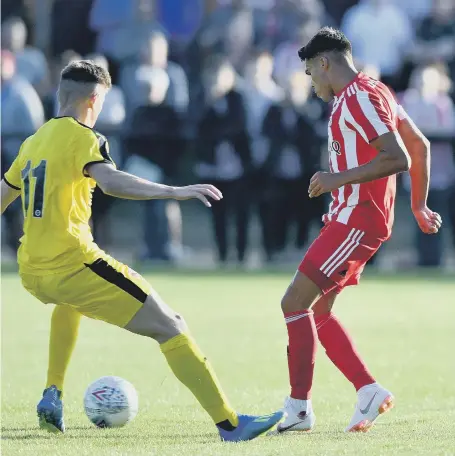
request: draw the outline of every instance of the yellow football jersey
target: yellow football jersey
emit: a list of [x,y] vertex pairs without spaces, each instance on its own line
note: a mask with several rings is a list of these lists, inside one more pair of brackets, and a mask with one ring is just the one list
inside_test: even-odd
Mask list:
[[97,183],[85,173],[87,165],[98,162],[113,163],[108,150],[108,143],[105,137],[71,117],[59,117],[49,121],[23,143],[17,157],[4,177],[6,183],[12,187],[21,190],[21,194],[24,217],[24,232],[18,254],[20,273],[39,275],[68,272],[78,269],[102,256],[103,252],[94,243],[89,224],[92,194]]

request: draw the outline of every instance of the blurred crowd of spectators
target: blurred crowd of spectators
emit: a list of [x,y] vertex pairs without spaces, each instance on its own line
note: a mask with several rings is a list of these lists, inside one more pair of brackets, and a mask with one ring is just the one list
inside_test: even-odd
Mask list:
[[[212,207],[213,225],[219,261],[227,261],[230,237],[227,232],[232,220],[237,260],[243,262],[248,245],[248,228],[253,212],[259,215],[264,259],[272,262],[286,247],[291,227],[296,226],[295,244],[302,249],[307,243],[311,224],[319,224],[327,200],[307,198],[307,183],[313,173],[326,165],[327,107],[312,95],[310,81],[297,57],[297,49],[323,25],[339,26],[352,42],[358,68],[388,83],[415,122],[432,141],[432,180],[429,205],[441,213],[455,234],[455,176],[454,153],[455,117],[453,84],[455,73],[455,2],[451,0],[204,0],[53,0],[48,45],[44,50],[34,46],[33,33],[37,21],[26,0],[2,1],[2,59],[1,72],[2,126],[2,170],[10,165],[22,141],[57,113],[56,88],[61,69],[74,59],[91,59],[110,70],[114,83],[96,127],[110,141],[111,153],[118,167],[158,182],[173,183],[190,174],[202,181],[211,181],[224,192],[224,199]],[[179,204],[152,200],[144,204],[144,259],[171,261],[183,254]],[[415,231],[420,265],[439,266],[442,255],[441,236],[423,238]],[[104,220],[113,200],[97,191],[93,200],[95,237],[102,244],[108,243]],[[9,245],[17,245],[17,218],[12,210],[7,215]],[[407,177],[402,180],[404,191],[410,191]]]

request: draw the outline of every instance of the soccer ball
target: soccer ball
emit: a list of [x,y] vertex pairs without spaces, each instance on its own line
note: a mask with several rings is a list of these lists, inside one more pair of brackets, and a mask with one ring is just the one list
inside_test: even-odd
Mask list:
[[86,414],[92,423],[101,428],[112,427],[120,427],[125,425],[134,419],[138,411],[138,395],[133,385],[122,378],[114,376],[106,376],[100,378],[89,385],[85,393],[84,400],[84,406]]

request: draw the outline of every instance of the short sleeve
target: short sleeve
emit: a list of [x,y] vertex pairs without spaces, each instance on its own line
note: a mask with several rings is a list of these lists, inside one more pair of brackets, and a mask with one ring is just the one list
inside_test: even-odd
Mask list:
[[407,113],[403,107],[402,105],[397,105],[397,116],[400,121],[410,118],[409,117]]
[[386,133],[396,130],[396,108],[391,106],[392,100],[395,106],[396,104],[392,96],[390,102],[384,99],[380,95],[365,91],[358,91],[348,99],[348,109],[352,127],[369,143]]
[[89,165],[97,163],[109,163],[115,165],[109,153],[109,145],[107,139],[103,136],[92,130],[89,135],[84,136],[79,143],[75,151],[76,157],[75,155],[76,171],[77,173],[81,172],[85,177],[89,177],[86,169]]
[[14,189],[19,190],[21,189],[21,168],[19,160],[19,156],[18,158],[17,156],[13,163],[9,169],[5,174],[3,178],[6,184],[10,186],[10,187]]

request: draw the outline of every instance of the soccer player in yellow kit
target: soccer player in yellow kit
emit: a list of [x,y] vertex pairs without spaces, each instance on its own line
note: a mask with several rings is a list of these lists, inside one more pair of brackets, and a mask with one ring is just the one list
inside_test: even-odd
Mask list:
[[24,232],[18,254],[19,272],[24,287],[41,302],[56,304],[51,322],[48,377],[46,387],[37,408],[40,426],[52,432],[64,432],[62,393],[65,374],[77,337],[81,315],[107,322],[137,334],[155,339],[174,374],[194,395],[213,420],[223,441],[250,440],[272,428],[282,417],[281,411],[265,416],[240,415],[235,412],[227,400],[210,365],[191,337],[184,320],[164,303],[145,279],[101,250],[94,242],[89,225],[92,192],[97,184],[104,193],[121,198],[139,200],[170,198],[181,200],[197,198],[210,207],[209,199],[218,200],[223,197],[218,189],[210,185],[193,185],[182,187],[173,187],[157,184],[117,170],[110,156],[107,139],[93,129],[111,84],[109,72],[89,61],[78,61],[70,64],[62,71],[58,94],[60,108],[59,116],[49,121],[23,143],[17,157],[1,182],[1,213],[20,195],[24,214]]

